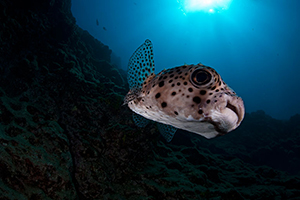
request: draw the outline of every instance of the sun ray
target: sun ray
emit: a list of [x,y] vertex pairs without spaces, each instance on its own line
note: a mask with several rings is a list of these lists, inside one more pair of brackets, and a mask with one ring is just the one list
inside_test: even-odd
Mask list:
[[180,4],[180,8],[185,15],[188,12],[202,11],[212,13],[218,13],[221,11],[228,9],[229,6],[232,0],[178,0],[176,1]]

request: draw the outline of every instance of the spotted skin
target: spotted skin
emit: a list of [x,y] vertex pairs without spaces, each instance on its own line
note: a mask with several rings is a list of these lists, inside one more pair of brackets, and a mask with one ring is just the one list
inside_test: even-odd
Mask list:
[[[128,103],[129,108],[138,114],[148,119],[169,125],[201,135],[207,138],[212,138],[219,135],[223,135],[235,129],[241,122],[244,116],[244,105],[242,99],[236,95],[234,91],[225,84],[221,77],[213,68],[200,64],[196,65],[185,65],[162,71],[156,75],[153,72],[154,68],[147,72],[147,76],[142,78],[144,79],[142,83],[137,83],[131,87],[131,89],[125,98],[125,103]],[[140,73],[137,71],[131,71],[130,76],[134,76]],[[152,45],[148,44],[150,40],[146,40],[146,44],[150,46],[153,54]],[[131,60],[130,63],[137,63]],[[151,62],[154,66],[153,59]]]

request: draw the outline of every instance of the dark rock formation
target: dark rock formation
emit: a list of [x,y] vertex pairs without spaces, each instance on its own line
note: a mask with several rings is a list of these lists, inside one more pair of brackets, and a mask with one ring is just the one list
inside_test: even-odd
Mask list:
[[111,50],[88,33],[77,26],[70,10],[71,0],[33,1],[0,0],[0,77],[0,199],[222,199],[296,199],[300,196],[299,165],[299,114],[285,122],[275,120],[261,112],[248,114],[240,128],[234,132],[214,140],[208,140],[196,135],[180,131],[175,136],[174,140],[169,144],[165,143],[152,124],[145,129],[139,129],[132,123],[130,111],[126,106],[122,106],[123,98],[127,91],[124,73],[110,64]]

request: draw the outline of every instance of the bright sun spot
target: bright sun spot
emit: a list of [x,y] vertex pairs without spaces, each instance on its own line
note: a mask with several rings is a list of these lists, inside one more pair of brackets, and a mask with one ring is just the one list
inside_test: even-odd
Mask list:
[[180,9],[182,10],[184,14],[187,12],[203,11],[206,12],[213,13],[228,9],[229,6],[232,0],[177,0],[177,1],[180,5]]

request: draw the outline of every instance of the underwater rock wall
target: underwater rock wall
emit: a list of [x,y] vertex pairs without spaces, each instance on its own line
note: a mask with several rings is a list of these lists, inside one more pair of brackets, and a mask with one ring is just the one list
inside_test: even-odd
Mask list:
[[[0,52],[0,199],[232,199],[297,199],[300,194],[299,167],[299,116],[295,116],[288,122],[277,121],[260,112],[247,114],[244,122],[237,131],[214,140],[207,140],[196,135],[180,131],[175,136],[174,140],[169,144],[164,142],[154,125],[150,125],[145,129],[136,128],[131,119],[131,113],[127,106],[122,106],[123,98],[127,91],[126,77],[123,72],[110,64],[111,49],[77,26],[70,10],[72,0],[30,1],[0,0],[0,37],[1,41]],[[280,163],[289,161],[289,165]],[[271,154],[274,158],[268,159]]]

